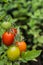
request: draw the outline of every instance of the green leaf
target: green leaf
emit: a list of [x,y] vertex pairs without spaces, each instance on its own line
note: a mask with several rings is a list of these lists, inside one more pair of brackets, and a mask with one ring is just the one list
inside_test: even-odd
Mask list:
[[12,0],[1,0],[0,2],[10,2],[8,1],[12,2]]
[[26,9],[21,8],[19,11],[20,15],[26,15],[26,14],[28,10],[29,9],[24,8]]
[[13,65],[20,65],[20,62],[14,62]]
[[2,35],[5,31],[6,30],[2,28],[1,30],[0,28],[0,38]]
[[3,47],[0,47],[0,55],[4,52]]
[[4,65],[4,64],[3,60],[0,60],[0,65]]
[[19,16],[19,11],[13,11],[12,13],[14,16],[15,17]]
[[39,36],[41,37],[38,37],[38,42],[43,44],[43,36]]
[[26,2],[26,0],[17,0],[21,3],[22,3]]
[[29,20],[31,21],[27,24],[31,27],[36,26],[34,25],[38,22],[36,20],[32,19]]
[[27,30],[27,26],[26,25],[23,25],[20,27],[24,29]]
[[2,4],[0,4],[0,12],[2,9]]
[[7,51],[8,47],[2,43],[2,46],[5,51],[6,49]]
[[21,56],[22,60],[29,61],[34,59],[40,55],[41,54],[41,50],[31,50],[33,51],[28,51],[23,53]]
[[19,7],[18,6],[18,4],[14,2],[9,3],[11,4],[8,3],[3,6],[3,9],[6,11],[11,9]]
[[12,62],[8,62],[7,60],[7,65],[12,65]]
[[26,17],[20,17],[17,19],[22,20],[26,20]]
[[6,16],[6,12],[4,11],[0,11],[0,20],[1,20]]

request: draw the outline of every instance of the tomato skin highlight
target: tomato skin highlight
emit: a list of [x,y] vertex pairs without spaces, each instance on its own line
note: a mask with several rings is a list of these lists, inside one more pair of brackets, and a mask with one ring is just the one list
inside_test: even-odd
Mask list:
[[7,56],[9,59],[9,60],[13,61],[18,59],[20,56],[20,51],[18,47],[14,46],[10,47],[7,51]]
[[15,37],[17,33],[17,29],[15,28],[11,28],[11,30],[14,35]]
[[16,46],[18,46],[20,50],[20,52],[22,52],[26,51],[27,46],[26,43],[27,42],[22,41],[20,42],[16,42]]
[[9,32],[5,32],[2,36],[2,39],[3,43],[7,46],[9,46],[13,43],[14,39],[14,34],[13,34]]

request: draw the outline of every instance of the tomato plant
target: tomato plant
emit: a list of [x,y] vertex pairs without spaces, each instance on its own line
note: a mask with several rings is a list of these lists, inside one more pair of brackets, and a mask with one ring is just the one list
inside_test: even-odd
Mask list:
[[14,34],[13,34],[10,32],[5,32],[2,36],[2,40],[4,44],[8,46],[12,44],[14,40]]
[[7,51],[7,55],[9,59],[9,60],[13,61],[20,57],[20,51],[18,47],[14,46],[10,47]]
[[[27,63],[27,62],[32,60],[32,62],[35,61],[39,60],[38,61],[40,60],[36,59],[38,57],[39,58],[39,54],[41,57],[43,54],[42,52],[42,55],[40,55],[41,53],[41,51],[43,47],[43,0],[0,0],[0,65],[21,65],[19,63],[21,62],[26,63]],[[15,46],[18,46],[14,49],[16,50],[15,52],[14,50],[12,51],[12,48],[16,47]],[[20,58],[19,56],[19,52],[21,53]],[[17,48],[19,48],[19,50],[18,52]],[[7,54],[6,51],[8,50],[8,53]],[[41,62],[43,62],[43,60],[42,61],[40,58]],[[9,47],[11,46],[14,46],[14,47]],[[29,65],[32,63],[27,64]],[[11,53],[9,53],[9,52],[13,52]],[[25,41],[20,41],[23,40]],[[14,45],[13,43],[14,41]],[[19,58],[17,58],[18,56]],[[40,65],[40,63],[38,64]],[[8,32],[9,31],[11,32]],[[36,50],[37,49],[39,50]]]
[[21,53],[22,52],[26,51],[27,46],[26,43],[27,42],[22,41],[20,42],[16,42],[16,44],[19,48]]

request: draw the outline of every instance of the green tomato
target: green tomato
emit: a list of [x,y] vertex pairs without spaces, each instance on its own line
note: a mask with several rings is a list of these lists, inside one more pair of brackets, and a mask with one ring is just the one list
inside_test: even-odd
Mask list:
[[1,24],[2,28],[7,29],[9,29],[11,27],[11,23],[9,22],[4,22]]
[[9,60],[13,61],[18,59],[20,56],[20,51],[18,47],[14,46],[10,47],[7,51],[7,56],[9,59]]

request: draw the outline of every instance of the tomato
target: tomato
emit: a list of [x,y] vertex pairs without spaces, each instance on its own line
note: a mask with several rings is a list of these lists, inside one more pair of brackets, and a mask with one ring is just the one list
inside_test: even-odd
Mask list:
[[4,44],[8,46],[12,44],[14,40],[14,34],[10,32],[5,32],[2,36],[2,40]]
[[7,56],[9,59],[9,60],[13,61],[18,59],[20,56],[20,51],[18,47],[14,46],[10,47],[7,51]]
[[3,22],[1,26],[5,29],[9,29],[11,27],[11,23],[9,22]]
[[18,46],[20,50],[20,52],[26,51],[27,46],[25,42],[23,41],[19,42],[16,42],[16,46]]
[[17,29],[15,28],[11,28],[11,32],[15,33],[14,34],[15,37],[17,33]]

